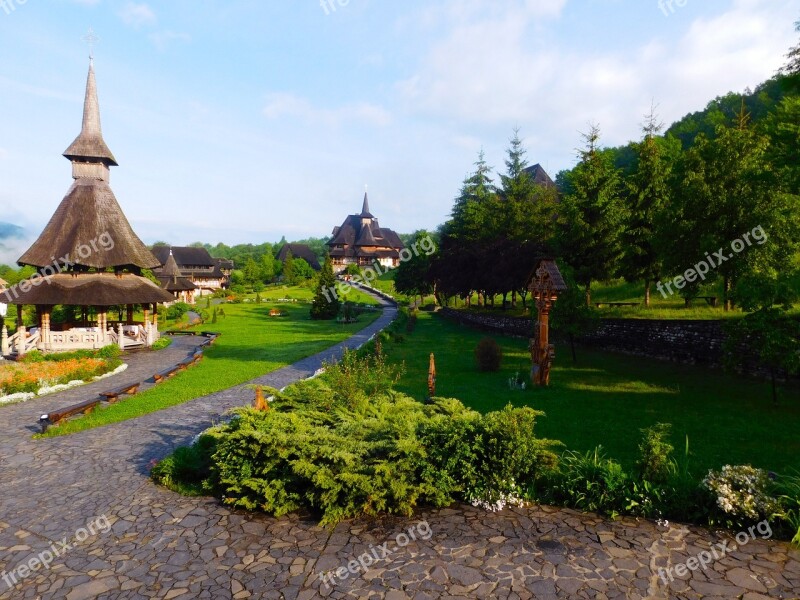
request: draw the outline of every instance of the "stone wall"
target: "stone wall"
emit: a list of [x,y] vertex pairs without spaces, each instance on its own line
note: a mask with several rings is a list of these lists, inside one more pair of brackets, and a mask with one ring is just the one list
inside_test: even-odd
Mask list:
[[[726,337],[722,321],[619,319],[601,319],[594,330],[577,341],[585,345],[617,352],[688,364],[721,367],[723,363],[723,347]],[[526,338],[532,335],[532,319],[495,315],[470,313],[443,307],[441,314],[451,320],[487,331]],[[750,356],[746,348],[741,348],[741,368],[748,372],[766,373],[757,364],[757,357]],[[551,336],[558,342],[564,343],[555,329]]]

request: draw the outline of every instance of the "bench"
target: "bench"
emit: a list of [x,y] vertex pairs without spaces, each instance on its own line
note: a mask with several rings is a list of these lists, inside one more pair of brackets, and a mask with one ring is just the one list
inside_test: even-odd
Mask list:
[[132,384],[127,384],[113,390],[102,392],[101,391],[100,396],[104,397],[108,402],[113,403],[117,401],[121,395],[136,395],[141,384],[137,382]]
[[612,307],[633,307],[641,305],[639,302],[596,302],[595,305],[598,309],[605,305]]
[[178,366],[174,366],[157,373],[153,377],[154,383],[159,383],[171,377],[181,369]]
[[59,425],[65,421],[69,417],[79,414],[89,415],[101,402],[99,398],[82,402],[51,413],[41,415],[39,419],[39,424],[41,428],[41,432],[45,433],[49,425]]

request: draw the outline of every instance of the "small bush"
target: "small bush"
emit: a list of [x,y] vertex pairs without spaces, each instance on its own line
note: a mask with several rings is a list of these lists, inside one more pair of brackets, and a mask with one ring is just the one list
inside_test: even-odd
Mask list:
[[207,432],[200,436],[197,442],[191,446],[178,448],[174,453],[156,464],[152,469],[150,475],[155,482],[177,492],[189,495],[199,495],[203,489],[203,484],[209,475],[212,462],[211,458],[216,450],[217,438],[213,433]]
[[741,527],[764,519],[768,519],[780,511],[778,500],[770,495],[772,484],[769,474],[765,471],[748,465],[733,466],[725,464],[720,471],[710,471],[702,483],[703,487],[709,490],[715,497],[720,522],[731,528]]
[[670,433],[671,425],[660,423],[650,428],[642,429],[643,438],[639,446],[640,457],[637,463],[640,477],[646,481],[654,483],[664,483],[676,471],[674,462],[671,457],[674,448],[666,439]]
[[155,351],[163,349],[169,347],[172,343],[172,338],[168,336],[161,336],[150,348]]
[[627,476],[619,463],[606,457],[603,453],[602,447],[598,446],[595,450],[583,454],[575,451],[566,452],[561,459],[558,472],[549,482],[549,491],[551,498],[559,504],[587,511],[613,516],[618,514],[625,501]]
[[178,302],[168,307],[166,314],[167,319],[172,320],[180,320],[186,313],[190,311],[191,307],[187,303],[183,302]]
[[479,372],[495,372],[499,370],[502,362],[502,349],[494,339],[486,337],[479,342],[475,350],[475,356]]
[[100,358],[111,359],[115,359],[121,356],[122,352],[118,345],[110,344],[100,349],[97,354]]

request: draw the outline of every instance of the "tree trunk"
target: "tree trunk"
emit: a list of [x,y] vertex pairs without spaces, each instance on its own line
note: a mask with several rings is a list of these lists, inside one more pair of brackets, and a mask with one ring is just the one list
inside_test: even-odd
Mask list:
[[731,310],[732,306],[730,295],[732,286],[731,278],[725,275],[724,280],[724,311],[727,312]]
[[645,284],[645,307],[649,308],[651,304],[651,281],[646,279]]
[[571,350],[573,362],[573,364],[577,364],[577,359],[575,345],[574,336],[573,332],[569,334],[569,339]]

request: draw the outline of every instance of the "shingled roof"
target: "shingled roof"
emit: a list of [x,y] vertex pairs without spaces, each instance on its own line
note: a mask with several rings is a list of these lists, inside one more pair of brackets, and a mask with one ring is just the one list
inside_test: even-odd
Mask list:
[[305,244],[287,243],[282,246],[278,254],[277,259],[281,261],[285,261],[289,251],[291,251],[293,258],[301,258],[307,262],[316,272],[322,269],[317,257],[309,246]]
[[167,259],[158,276],[162,289],[171,292],[189,291],[197,289],[197,286],[187,278],[183,276],[171,251]]
[[63,154],[67,159],[80,161],[89,160],[99,160],[108,165],[118,166],[116,160],[103,138],[100,117],[100,113],[93,62],[90,63],[85,96],[82,129],[78,136]]
[[547,187],[553,187],[556,185],[541,165],[538,163],[525,169],[524,170],[535,183]]
[[36,241],[17,261],[20,266],[28,265],[41,268],[63,259],[80,266],[97,269],[137,267],[143,269],[157,268],[161,263],[134,232],[107,182],[94,179],[77,179]]
[[37,240],[17,261],[20,266],[28,265],[43,268],[57,261],[63,266],[103,270],[112,268],[134,270],[155,268],[161,264],[135,234],[108,184],[107,167],[118,164],[102,139],[94,69],[90,63],[84,108],[82,132],[64,155],[72,161],[74,183]]
[[203,247],[184,247],[162,246],[155,246],[152,251],[156,258],[160,261],[159,264],[166,265],[169,255],[173,255],[178,267],[183,270],[191,269],[191,267],[213,267],[219,264],[213,259],[207,249]]
[[112,273],[61,273],[50,276],[46,283],[30,287],[26,293],[21,290],[22,286],[16,286],[14,290],[0,294],[0,299],[10,304],[21,305],[55,305],[59,304],[75,306],[108,306],[128,304],[145,304],[174,302],[174,297],[151,281],[144,277],[129,273],[116,275]]

